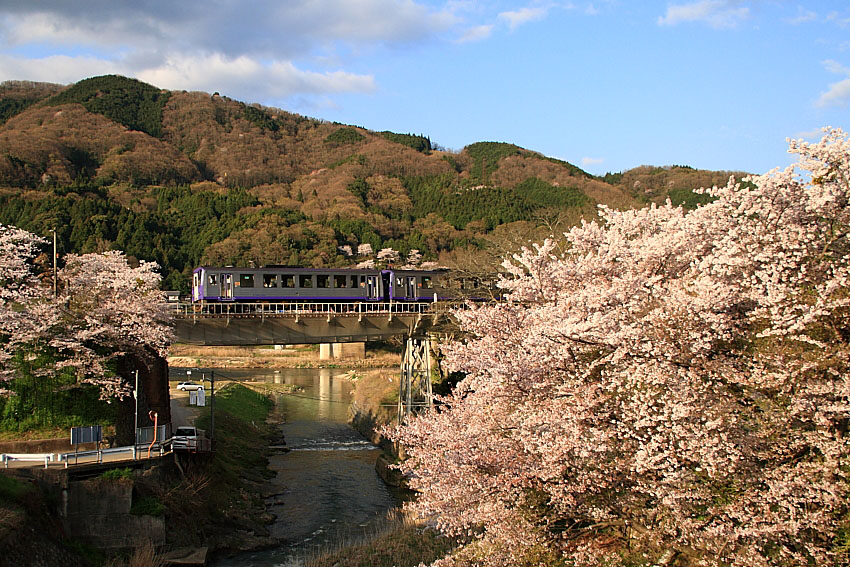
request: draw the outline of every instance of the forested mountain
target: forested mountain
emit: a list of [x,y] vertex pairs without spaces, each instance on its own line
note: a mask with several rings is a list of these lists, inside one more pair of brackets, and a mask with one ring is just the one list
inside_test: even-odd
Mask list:
[[186,289],[191,269],[200,264],[293,264],[313,266],[350,265],[358,260],[340,252],[340,247],[369,243],[375,251],[390,246],[403,254],[418,248],[429,259],[475,268],[524,243],[594,215],[597,203],[629,208],[668,197],[692,206],[697,202],[689,188],[726,182],[729,172],[705,172],[684,168],[642,168],[597,179],[575,166],[508,143],[486,142],[472,144],[457,153],[437,151],[425,135],[370,131],[363,128],[328,122],[205,93],[163,90],[119,75],[90,78],[70,86],[13,81],[0,84],[0,221],[46,236],[55,227],[63,250],[79,252],[120,249],[133,256],[159,262],[168,288]]

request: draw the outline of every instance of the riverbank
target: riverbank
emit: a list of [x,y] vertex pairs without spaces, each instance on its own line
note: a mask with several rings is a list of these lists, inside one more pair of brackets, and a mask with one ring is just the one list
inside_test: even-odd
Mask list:
[[215,412],[215,428],[213,432],[209,406],[195,420],[196,426],[214,434],[214,455],[207,459],[202,458],[187,460],[180,481],[163,495],[166,501],[169,519],[183,529],[187,545],[202,545],[208,547],[213,555],[274,545],[277,540],[269,535],[268,525],[274,521],[274,516],[268,513],[261,494],[264,485],[273,474],[268,468],[268,457],[276,451],[270,447],[282,445],[278,424],[269,417],[273,415],[274,402],[269,395],[237,383],[229,383],[220,389],[216,388]]
[[[167,542],[162,551],[207,547],[213,560],[241,551],[287,547],[303,526],[280,525],[275,515],[293,514],[294,507],[286,495],[292,479],[311,478],[330,470],[339,476],[320,485],[331,489],[328,502],[337,502],[336,491],[360,495],[375,458],[354,475],[347,472],[353,458],[366,455],[357,441],[345,438],[338,444],[342,452],[324,454],[344,457],[345,466],[323,466],[315,471],[305,467],[304,460],[323,454],[306,447],[286,455],[280,425],[283,421],[281,406],[275,406],[274,400],[297,386],[292,383],[216,380],[215,456],[184,456],[156,474],[141,478],[134,476],[134,495],[165,517]],[[363,368],[348,372],[338,369],[263,372],[269,377],[298,381],[303,372],[314,372],[314,392],[295,392],[293,398],[326,418],[329,411],[339,415],[333,419],[344,429],[349,403],[371,408],[372,415],[382,421],[394,415],[398,388],[398,370],[394,366],[381,369]],[[193,410],[200,413],[193,421],[200,428],[212,430],[208,408]],[[274,487],[270,481],[282,467],[293,470]],[[109,567],[129,566],[131,559],[125,556],[108,563]],[[81,557],[78,565],[105,566],[104,559],[92,561]],[[406,525],[407,536],[417,541],[420,527]],[[320,447],[327,441],[327,424],[321,424]],[[66,549],[66,543],[56,542],[53,558]],[[344,396],[339,404],[327,398],[331,394]],[[302,418],[288,410],[287,415],[296,421]],[[353,483],[351,488],[340,490],[347,483]],[[323,552],[337,545],[324,545]],[[425,541],[434,534],[422,534]],[[240,377],[245,371],[231,373]]]
[[290,368],[347,368],[358,369],[381,368],[399,368],[401,359],[400,354],[390,349],[372,345],[366,352],[364,358],[349,359],[319,360],[319,345],[288,345],[282,348],[275,348],[267,346],[257,347],[232,347],[200,346],[176,344],[171,346],[167,360],[170,367],[231,368],[285,369]]
[[[215,435],[216,451],[214,455],[188,454],[175,455],[145,470],[113,469],[96,478],[81,482],[100,483],[105,487],[114,483],[129,483],[132,488],[132,514],[155,516],[165,523],[164,546],[158,541],[162,553],[180,548],[189,549],[208,548],[212,554],[274,545],[278,540],[270,536],[268,526],[275,518],[267,512],[261,492],[272,472],[268,468],[268,458],[282,442],[276,422],[266,420],[272,413],[274,402],[269,396],[238,384],[229,384],[216,391]],[[161,556],[154,556],[151,563],[142,559],[142,555],[153,553],[152,549],[127,550],[114,556],[117,550],[105,551],[65,537],[55,487],[44,480],[22,480],[0,475],[0,564],[37,566],[65,565],[85,567],[161,566]],[[194,422],[200,427],[211,429],[208,406]]]
[[436,529],[429,527],[400,510],[394,510],[387,514],[385,521],[375,528],[374,532],[358,541],[345,544],[316,554],[305,561],[305,567],[361,567],[365,565],[372,567],[415,567],[421,565],[427,565],[446,556],[455,546],[455,541],[440,534]]

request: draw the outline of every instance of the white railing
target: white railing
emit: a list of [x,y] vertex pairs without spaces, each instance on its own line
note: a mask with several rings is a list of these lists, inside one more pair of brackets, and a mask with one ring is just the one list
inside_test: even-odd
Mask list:
[[318,302],[280,303],[199,302],[195,303],[174,303],[175,316],[180,317],[209,316],[249,316],[253,317],[276,316],[341,316],[386,315],[415,315],[429,313],[434,304],[414,302],[377,302],[373,303],[361,302],[352,303]]
[[56,455],[51,453],[14,454],[12,453],[3,453],[0,457],[5,468],[9,468],[9,461],[34,462],[43,462],[45,468],[48,468],[50,462],[56,460]]
[[105,458],[117,456],[126,455],[124,459],[109,459],[113,460],[135,460],[146,458],[149,448],[152,455],[162,456],[171,451],[171,438],[162,443],[158,442],[152,447],[146,444],[135,446],[128,446],[61,453],[41,453],[19,454],[6,453],[0,454],[0,460],[5,468],[9,468],[9,462],[44,463],[44,468],[48,468],[51,463],[60,463],[66,468],[72,465],[91,463],[103,463]]

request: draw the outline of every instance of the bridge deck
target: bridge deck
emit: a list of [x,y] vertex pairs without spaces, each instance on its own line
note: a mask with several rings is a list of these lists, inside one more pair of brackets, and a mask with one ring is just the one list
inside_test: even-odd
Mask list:
[[289,303],[175,303],[175,330],[178,342],[202,345],[240,345],[309,344],[339,342],[361,342],[373,340],[383,340],[396,336],[419,333],[432,324],[438,315],[447,311],[447,303],[343,303],[323,302]]
[[240,316],[259,317],[276,316],[285,317],[316,316],[341,316],[404,315],[433,313],[444,309],[444,304],[410,302],[376,303],[357,302],[353,303],[322,302],[274,303],[244,303],[210,302],[188,303],[182,302],[174,305],[174,313],[176,318],[216,317],[231,317]]

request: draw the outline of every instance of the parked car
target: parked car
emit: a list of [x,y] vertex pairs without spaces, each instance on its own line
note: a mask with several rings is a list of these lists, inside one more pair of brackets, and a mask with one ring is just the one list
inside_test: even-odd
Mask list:
[[183,391],[195,391],[204,389],[204,385],[191,381],[184,381],[177,384],[177,389]]
[[210,451],[210,441],[206,436],[206,432],[193,426],[184,425],[176,428],[172,437],[172,450],[179,451]]

